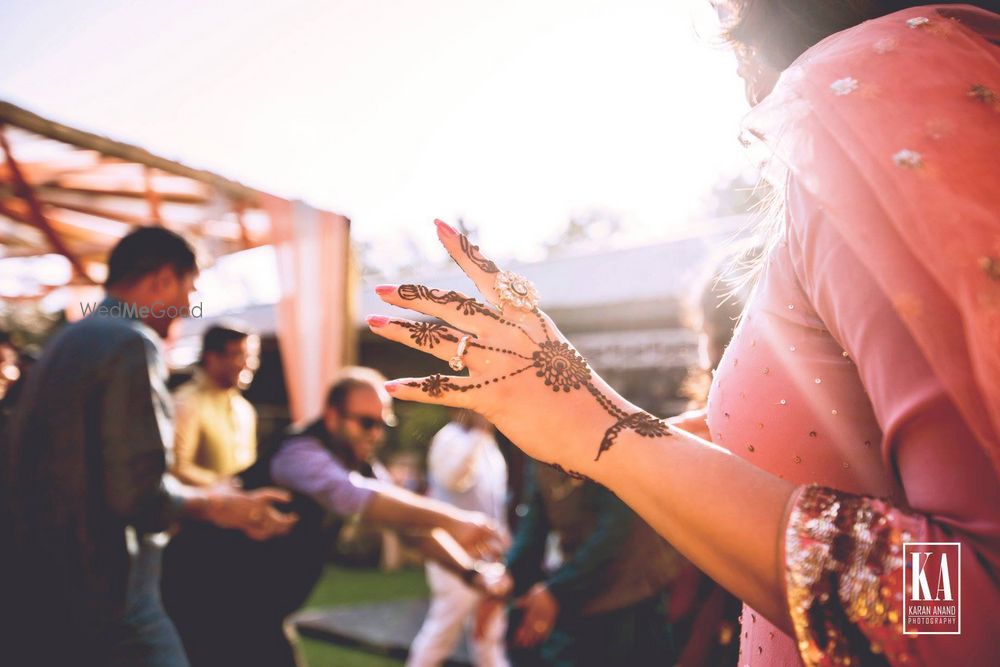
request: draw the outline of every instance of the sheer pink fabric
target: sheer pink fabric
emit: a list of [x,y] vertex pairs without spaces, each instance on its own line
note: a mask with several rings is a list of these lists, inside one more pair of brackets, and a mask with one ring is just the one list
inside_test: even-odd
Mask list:
[[282,297],[275,310],[278,338],[293,421],[302,421],[320,412],[330,383],[346,362],[351,319],[349,240],[349,220],[343,216],[313,208],[302,202],[290,201],[269,195],[262,195],[264,207],[270,215]]
[[763,140],[812,195],[885,292],[999,471],[1000,467],[1000,206],[1000,16],[968,6],[939,5],[905,10],[834,35],[808,51],[785,72],[773,93],[747,117],[748,130]]
[[[712,440],[767,471],[803,485],[791,504],[782,552],[795,639],[784,635],[749,608],[743,616],[741,665],[990,664],[1000,656],[1000,480],[1000,280],[1000,107],[1000,50],[988,40],[1000,38],[1000,17],[971,8],[950,6],[906,10],[835,35],[810,50],[785,73],[773,94],[748,117],[748,124],[787,168],[786,235],[774,252],[716,376],[708,404]],[[962,543],[962,635],[901,635],[902,541],[956,541]]]

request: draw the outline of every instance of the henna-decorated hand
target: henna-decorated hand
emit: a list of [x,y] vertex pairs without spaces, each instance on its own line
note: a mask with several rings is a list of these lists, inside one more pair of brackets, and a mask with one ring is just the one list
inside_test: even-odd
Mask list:
[[[517,277],[502,271],[465,237],[441,221],[436,221],[439,240],[492,306],[455,291],[444,291],[420,285],[379,285],[375,291],[385,302],[443,320],[447,324],[372,316],[367,320],[374,333],[449,361],[457,355],[463,335],[470,337],[460,361],[469,372],[468,376],[434,375],[424,378],[399,379],[387,384],[387,389],[397,398],[472,409],[486,417],[528,454],[542,461],[577,469],[582,446],[588,449],[586,458],[595,460],[613,446],[620,432],[629,429],[646,438],[670,435],[665,423],[623,400],[591,369],[544,312],[532,304],[533,287],[517,283]],[[604,435],[582,443],[583,435],[595,431]]]

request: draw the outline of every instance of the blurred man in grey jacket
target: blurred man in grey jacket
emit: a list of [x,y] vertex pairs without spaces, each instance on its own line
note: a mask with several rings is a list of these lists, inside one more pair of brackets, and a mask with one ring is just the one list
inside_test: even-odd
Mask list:
[[197,272],[194,253],[183,238],[159,226],[135,229],[118,243],[109,257],[105,299],[98,304],[79,304],[86,317],[51,338],[18,400],[2,450],[0,525],[3,618],[0,622],[0,660],[3,664],[136,666],[175,667],[187,664],[179,639],[159,600],[159,564],[166,530],[177,517],[185,516],[244,531],[259,540],[289,531],[296,517],[279,513],[271,504],[287,500],[285,493],[265,488],[249,494],[230,488],[193,489],[166,475],[172,439],[171,407],[161,346],[171,321],[190,312],[189,298]]

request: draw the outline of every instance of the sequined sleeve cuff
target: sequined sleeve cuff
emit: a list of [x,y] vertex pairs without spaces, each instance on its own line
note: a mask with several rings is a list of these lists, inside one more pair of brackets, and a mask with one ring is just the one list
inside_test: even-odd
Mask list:
[[797,643],[803,662],[807,667],[840,665],[907,664],[910,658],[909,636],[902,634],[903,543],[922,533],[924,526],[922,518],[901,512],[884,501],[813,485],[802,488],[793,500],[785,535],[786,592]]

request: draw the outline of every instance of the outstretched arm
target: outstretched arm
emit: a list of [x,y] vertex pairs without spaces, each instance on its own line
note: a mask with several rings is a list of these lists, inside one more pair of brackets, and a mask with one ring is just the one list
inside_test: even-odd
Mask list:
[[[606,485],[700,568],[781,627],[791,629],[783,595],[780,536],[794,485],[762,471],[695,436],[671,426],[626,401],[597,376],[539,308],[516,308],[515,298],[526,289],[485,257],[463,236],[439,222],[437,235],[447,250],[489,300],[505,306],[499,310],[460,293],[417,285],[379,286],[376,291],[388,303],[445,320],[443,324],[374,317],[368,320],[373,332],[449,361],[463,335],[471,336],[462,364],[470,370],[469,376],[434,375],[427,378],[396,380],[387,387],[397,398],[471,408],[490,420],[529,455]],[[712,493],[713,502],[691,502]]]

